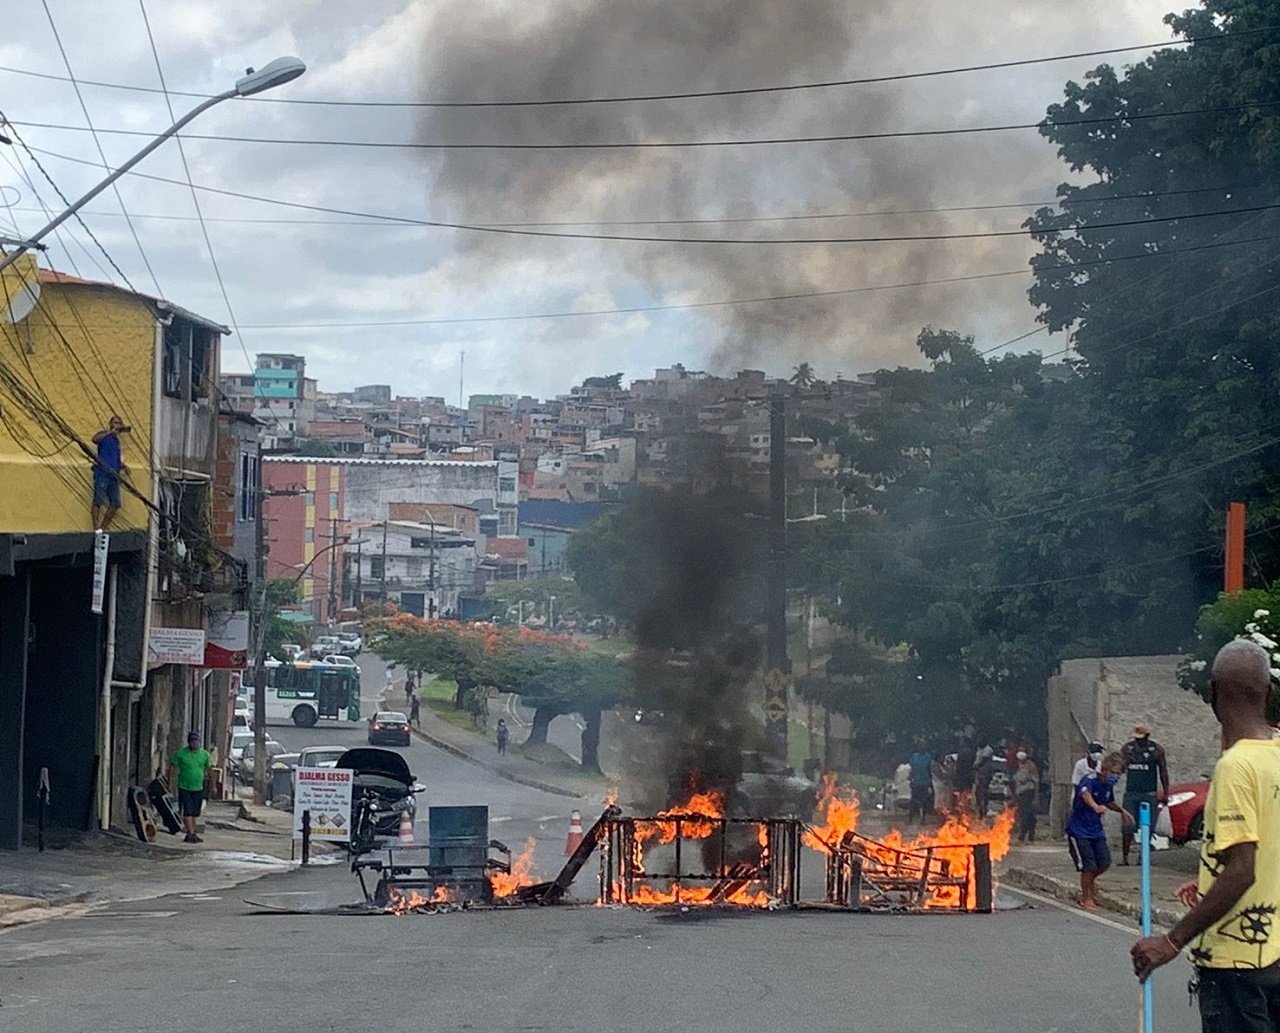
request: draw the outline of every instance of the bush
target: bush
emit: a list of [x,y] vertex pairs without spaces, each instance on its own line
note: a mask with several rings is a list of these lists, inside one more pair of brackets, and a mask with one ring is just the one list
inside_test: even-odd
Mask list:
[[1236,639],[1251,640],[1262,646],[1272,658],[1272,691],[1268,703],[1268,717],[1274,724],[1280,717],[1280,589],[1250,589],[1236,593],[1221,593],[1216,601],[1201,608],[1196,624],[1196,640],[1191,656],[1178,666],[1178,681],[1183,688],[1209,699],[1209,668],[1218,650],[1227,643]]

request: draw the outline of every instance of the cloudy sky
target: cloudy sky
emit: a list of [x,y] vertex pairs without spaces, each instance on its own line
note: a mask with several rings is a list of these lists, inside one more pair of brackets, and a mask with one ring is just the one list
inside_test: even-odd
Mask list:
[[[245,68],[290,53],[308,62],[308,74],[259,100],[226,101],[193,124],[184,151],[194,185],[253,197],[196,191],[232,312],[220,291],[176,144],[164,146],[123,183],[87,208],[84,221],[134,287],[240,327],[224,346],[223,370],[247,369],[255,351],[300,352],[325,390],[389,381],[399,393],[458,396],[460,357],[465,350],[465,389],[554,395],[589,375],[622,371],[630,378],[672,363],[727,372],[747,365],[783,374],[804,359],[827,377],[917,361],[913,338],[925,323],[961,328],[989,347],[1036,328],[1025,275],[893,287],[1025,268],[1032,246],[1023,238],[877,243],[682,243],[520,235],[394,223],[374,216],[581,234],[745,240],[918,235],[1015,228],[1069,173],[1035,131],[853,142],[594,150],[443,148],[439,145],[705,141],[864,133],[1032,122],[1099,58],[868,85],[714,98],[558,106],[425,107],[424,102],[520,101],[699,92],[880,76],[1165,41],[1167,0],[1011,0],[959,5],[952,0],[305,0],[144,0],[156,48],[153,54],[139,0],[8,0],[0,46],[0,108],[63,194],[73,198],[102,176],[98,145],[113,167],[169,123],[157,58],[177,113],[230,86]],[[0,235],[35,231],[57,196],[18,141],[0,149]],[[122,280],[79,225],[52,242],[45,261],[92,278]],[[1052,352],[1064,343],[1042,333],[1014,346]],[[921,213],[920,209],[1026,203],[1026,208]],[[1138,51],[1109,59],[1119,64],[1143,59]],[[83,108],[67,75],[82,81]]]

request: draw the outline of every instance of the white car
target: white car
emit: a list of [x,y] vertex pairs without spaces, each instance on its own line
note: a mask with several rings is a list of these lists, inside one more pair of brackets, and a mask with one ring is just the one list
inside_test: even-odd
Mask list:
[[254,741],[254,732],[247,730],[236,730],[232,733],[228,757],[228,762],[238,762],[243,754],[244,746]]
[[324,768],[335,768],[338,759],[349,749],[344,746],[313,746],[304,748],[299,754],[298,767]]
[[331,665],[359,669],[355,659],[349,656],[340,654],[328,654],[323,657],[321,662]]
[[237,731],[242,730],[252,731],[252,712],[250,708],[246,707],[237,706],[233,714],[232,721],[232,728]]

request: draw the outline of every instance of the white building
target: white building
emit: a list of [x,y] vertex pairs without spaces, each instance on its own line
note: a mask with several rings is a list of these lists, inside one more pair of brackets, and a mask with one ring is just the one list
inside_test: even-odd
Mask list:
[[359,583],[362,597],[383,599],[396,603],[402,611],[423,617],[453,616],[457,613],[460,595],[473,593],[476,585],[477,552],[475,539],[447,525],[407,521],[388,521],[384,525],[366,528],[363,533],[366,543],[358,555],[346,554],[351,567],[347,575],[348,583]]

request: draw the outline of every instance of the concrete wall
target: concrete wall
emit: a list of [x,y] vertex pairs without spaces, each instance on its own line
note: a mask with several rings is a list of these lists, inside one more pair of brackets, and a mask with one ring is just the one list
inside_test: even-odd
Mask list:
[[1179,687],[1175,673],[1180,655],[1092,658],[1063,661],[1059,675],[1048,680],[1047,697],[1049,714],[1050,774],[1055,792],[1051,806],[1051,827],[1060,830],[1070,798],[1069,776],[1074,760],[1083,755],[1084,743],[1095,738],[1110,750],[1118,749],[1131,738],[1135,723],[1147,723],[1156,742],[1165,747],[1171,783],[1198,780],[1210,773],[1220,753],[1220,729],[1208,705],[1198,696]]

